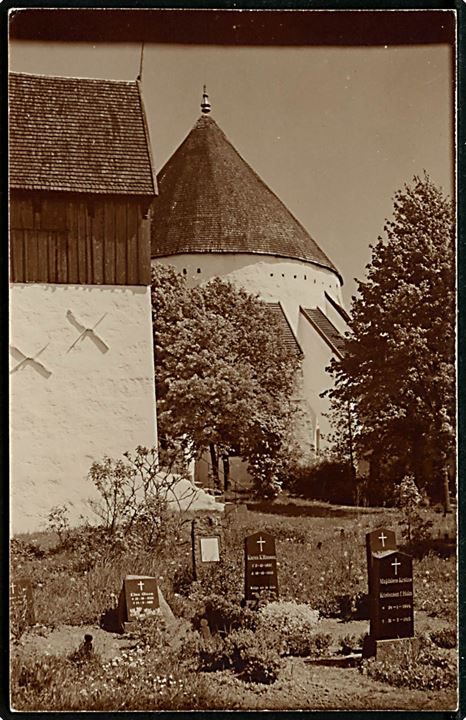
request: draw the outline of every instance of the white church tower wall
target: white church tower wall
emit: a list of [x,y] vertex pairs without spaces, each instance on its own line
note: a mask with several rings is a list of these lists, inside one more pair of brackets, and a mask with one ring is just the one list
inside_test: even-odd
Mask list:
[[[78,522],[81,514],[93,517],[86,499],[95,496],[95,490],[87,475],[92,462],[107,456],[116,458],[140,444],[152,447],[157,443],[156,428],[153,353],[149,351],[152,335],[150,289],[146,287],[63,285],[14,283],[10,290],[10,397],[11,517],[13,533],[43,528],[50,507],[67,504],[72,521]],[[78,323],[85,328],[96,326],[94,333],[81,334]],[[22,361],[20,353],[32,359]]]
[[157,190],[139,83],[11,73],[10,77],[9,154],[10,184],[10,440],[11,532],[44,529],[50,508],[66,504],[72,524],[79,524],[81,516],[96,519],[87,502],[95,490],[87,477],[91,464],[107,456],[116,458],[140,445],[155,446],[157,441],[151,298],[150,213]]
[[[283,316],[284,323],[293,334],[299,353],[303,353],[301,376],[297,384],[297,402],[303,415],[301,426],[297,427],[296,438],[305,456],[325,446],[325,438],[320,442],[319,430],[328,438],[327,421],[324,417],[329,402],[319,395],[331,386],[332,380],[325,370],[333,354],[341,351],[342,334],[347,330],[341,290],[343,281],[336,267],[306,230],[239,154],[209,114],[212,109],[204,92],[201,118],[158,174],[159,195],[155,203],[156,211],[152,228],[152,260],[173,266],[192,287],[220,276],[274,306]],[[304,317],[301,308],[310,311]]]

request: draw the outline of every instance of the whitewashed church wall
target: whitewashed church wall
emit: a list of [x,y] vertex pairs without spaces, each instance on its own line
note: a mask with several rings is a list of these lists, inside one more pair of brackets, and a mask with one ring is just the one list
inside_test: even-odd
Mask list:
[[264,255],[233,253],[188,254],[157,258],[157,262],[173,266],[180,273],[184,275],[191,286],[205,282],[215,277],[222,277],[252,293],[257,293],[265,301],[280,301],[295,332],[298,324],[299,306],[308,307],[320,306],[325,309],[324,291],[329,292],[341,305],[342,301],[340,281],[334,272],[310,263]]
[[301,312],[298,327],[298,338],[304,353],[304,358],[302,362],[303,382],[303,394],[315,413],[315,420],[319,425],[321,436],[320,450],[324,449],[328,444],[325,440],[330,431],[329,420],[323,415],[329,410],[329,402],[327,398],[321,398],[319,394],[332,386],[332,379],[325,369],[330,363],[333,352]]
[[78,522],[80,513],[91,516],[87,500],[93,493],[93,486],[86,478],[91,463],[107,455],[115,458],[141,444],[151,446],[156,444],[156,422],[150,291],[148,287],[24,284],[17,283],[10,287],[10,445],[11,521],[13,533],[41,529],[51,507],[68,503],[72,521]]

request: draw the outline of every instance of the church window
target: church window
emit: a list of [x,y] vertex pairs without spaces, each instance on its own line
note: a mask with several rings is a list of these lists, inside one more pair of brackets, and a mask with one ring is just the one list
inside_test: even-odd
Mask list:
[[270,273],[270,277],[273,277],[274,275],[274,273]]
[[187,272],[186,268],[183,268],[183,275],[186,275],[187,273]]
[[285,276],[285,275],[283,272],[282,275],[283,279]]
[[197,273],[201,273],[201,269],[199,268],[197,268]]
[[294,279],[297,279],[297,275],[294,275]]
[[305,276],[304,274],[304,280],[308,279],[307,278],[306,274]]

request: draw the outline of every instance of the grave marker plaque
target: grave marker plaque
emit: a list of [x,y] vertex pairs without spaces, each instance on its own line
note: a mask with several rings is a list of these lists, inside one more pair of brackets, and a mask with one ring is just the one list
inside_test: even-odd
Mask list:
[[277,559],[276,559],[275,540],[273,536],[264,532],[259,532],[245,538],[245,599],[250,600],[257,599],[261,592],[268,591],[274,594],[278,599]]
[[150,613],[150,611],[156,611],[159,607],[158,587],[155,577],[143,576],[127,575],[123,582],[123,587],[120,595],[118,611],[120,623],[123,628],[125,623],[136,620],[141,613]]
[[372,558],[372,581],[370,637],[375,641],[380,640],[414,637],[414,631],[412,557],[404,553],[396,550],[383,552],[373,553]]
[[369,594],[371,594],[372,560],[372,553],[381,552],[397,549],[396,537],[395,532],[387,528],[379,528],[366,534],[366,550],[367,558],[368,586]]
[[10,583],[10,605],[11,611],[14,616],[21,616],[24,621],[29,625],[33,625],[36,623],[32,588],[31,580],[25,579],[23,580],[15,580]]
[[215,536],[213,537],[204,537],[200,538],[200,548],[201,562],[219,562],[220,558],[219,553],[219,538]]
[[224,541],[222,524],[219,518],[204,516],[205,517],[195,518],[192,522],[192,547],[193,573],[196,580],[200,579],[212,566],[212,564],[220,562],[220,556],[223,539]]

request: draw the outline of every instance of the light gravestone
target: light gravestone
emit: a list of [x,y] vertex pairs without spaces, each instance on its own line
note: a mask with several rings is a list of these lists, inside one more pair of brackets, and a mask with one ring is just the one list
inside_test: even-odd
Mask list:
[[262,592],[267,591],[273,594],[278,600],[278,590],[277,563],[275,545],[275,540],[273,536],[264,532],[259,532],[245,538],[245,600],[254,600],[258,598]]
[[32,586],[31,580],[25,579],[23,580],[15,580],[10,583],[10,603],[11,611],[14,617],[21,618],[21,621],[33,626],[36,622]]
[[378,528],[366,534],[366,549],[367,559],[368,585],[369,596],[371,593],[372,564],[372,557],[373,553],[383,552],[389,550],[397,550],[396,536],[394,531],[386,528]]
[[192,550],[193,570],[194,580],[200,579],[207,569],[213,566],[221,560],[221,550],[223,542],[223,529],[220,519],[208,516],[195,518],[192,523]]
[[159,595],[158,586],[155,578],[148,576],[141,576],[127,575],[123,582],[123,587],[120,595],[118,607],[118,615],[120,630],[129,631],[134,627],[134,623],[143,615],[155,614],[159,606]]
[[371,610],[370,633],[365,643],[363,654],[367,656],[374,655],[379,659],[395,658],[397,654],[406,652],[407,647],[412,646],[411,640],[414,636],[413,585],[412,557],[405,553],[397,550],[390,550],[383,552],[372,553],[371,580]]

